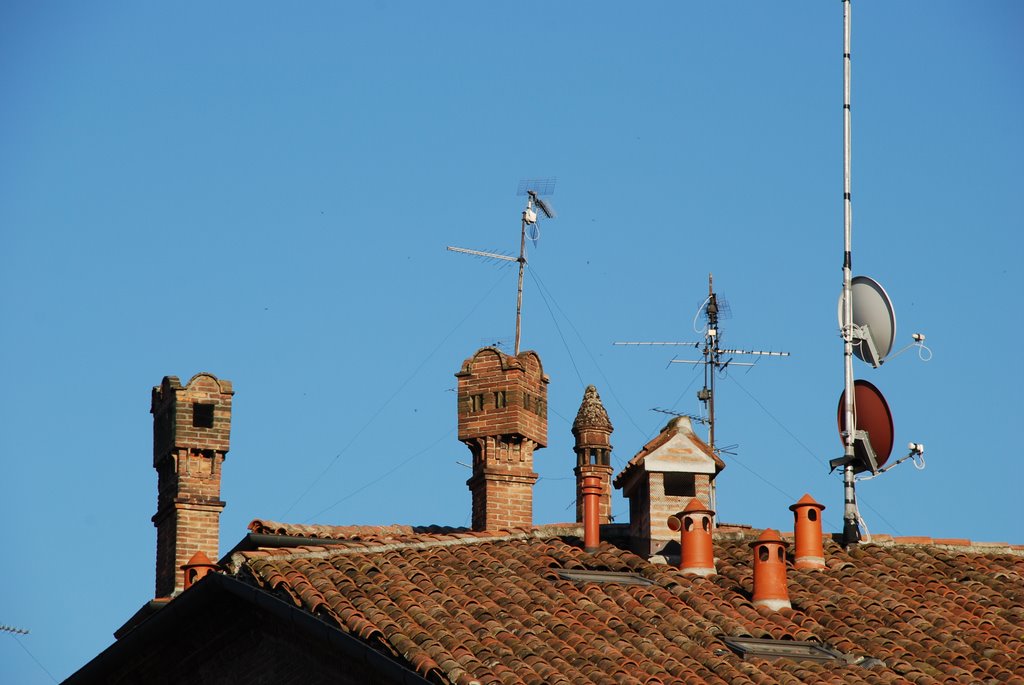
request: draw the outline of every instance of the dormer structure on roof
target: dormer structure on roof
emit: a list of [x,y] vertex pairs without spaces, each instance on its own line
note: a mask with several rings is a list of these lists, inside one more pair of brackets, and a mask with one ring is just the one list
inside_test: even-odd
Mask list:
[[642,448],[613,480],[614,487],[621,489],[630,503],[630,535],[634,551],[643,555],[654,555],[670,551],[677,554],[678,536],[668,526],[668,519],[685,508],[695,498],[711,503],[710,508],[714,510],[714,480],[725,465],[709,446],[695,434],[689,417],[676,417],[669,421],[659,434]]
[[533,470],[533,452],[547,445],[547,387],[549,382],[537,353],[528,350],[512,357],[493,347],[483,347],[465,361],[457,374],[458,438],[471,450],[473,476],[466,482],[472,494],[472,528],[477,531],[532,527],[532,490],[538,476]]

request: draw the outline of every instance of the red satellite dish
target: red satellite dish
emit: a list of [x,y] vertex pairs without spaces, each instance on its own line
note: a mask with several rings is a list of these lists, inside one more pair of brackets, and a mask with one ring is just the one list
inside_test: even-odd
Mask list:
[[[892,416],[886,401],[880,391],[870,382],[863,380],[855,380],[854,385],[856,428],[867,432],[871,446],[875,453],[878,467],[881,468],[891,454],[894,443],[894,426]],[[840,396],[838,408],[838,424],[841,441],[845,426],[845,390]]]

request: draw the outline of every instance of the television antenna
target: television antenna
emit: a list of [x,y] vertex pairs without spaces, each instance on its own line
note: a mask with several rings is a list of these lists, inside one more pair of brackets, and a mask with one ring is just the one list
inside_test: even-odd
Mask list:
[[0,625],[0,632],[5,632],[17,635],[28,635],[30,631],[26,629],[19,628],[14,626]]
[[710,422],[706,417],[698,415],[670,410],[657,407],[653,407],[651,411],[678,417],[685,417],[702,424],[706,425]]
[[520,350],[522,310],[523,282],[524,273],[527,262],[526,241],[529,236],[535,247],[540,237],[539,221],[542,216],[552,220],[556,215],[553,209],[542,197],[554,194],[556,178],[545,178],[541,179],[524,179],[519,182],[516,196],[527,196],[526,206],[522,213],[520,251],[518,258],[499,253],[481,251],[447,245],[446,250],[485,258],[519,263],[514,348],[514,355],[518,356]]
[[[717,455],[726,450],[716,447],[715,416],[716,377],[734,366],[753,367],[755,362],[734,361],[736,356],[772,357],[790,357],[790,352],[725,348],[721,348],[721,332],[719,327],[720,319],[731,318],[731,310],[726,301],[713,291],[713,276],[709,272],[708,281],[708,296],[700,308],[695,319],[703,315],[706,321],[703,340],[699,342],[615,342],[614,345],[627,346],[683,346],[701,350],[703,358],[698,360],[685,360],[673,358],[670,363],[681,363],[704,366],[704,385],[697,393],[697,399],[704,404],[706,418],[697,419],[708,426],[708,445]],[[711,498],[715,499],[713,480]],[[665,413],[673,413],[665,410],[656,409]],[[715,508],[714,500],[710,505]]]
[[839,302],[839,323],[844,349],[844,389],[837,409],[839,434],[844,446],[844,456],[830,460],[831,470],[843,466],[844,514],[843,545],[856,544],[861,538],[855,488],[856,474],[867,471],[874,477],[911,458],[919,469],[924,468],[923,443],[909,443],[909,454],[888,467],[883,467],[892,450],[894,430],[891,413],[883,395],[872,383],[853,379],[853,356],[875,368],[913,346],[919,346],[919,357],[927,362],[932,354],[924,345],[925,335],[913,333],[913,342],[895,354],[890,355],[896,332],[896,319],[892,302],[882,285],[867,276],[852,277],[851,123],[850,83],[851,69],[851,1],[843,0],[843,178],[844,232],[843,287]]

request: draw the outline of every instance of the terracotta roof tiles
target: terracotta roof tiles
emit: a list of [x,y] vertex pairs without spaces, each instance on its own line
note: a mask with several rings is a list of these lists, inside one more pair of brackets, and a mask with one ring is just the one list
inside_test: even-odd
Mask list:
[[[715,540],[718,573],[707,577],[684,575],[672,566],[652,563],[606,543],[590,555],[578,545],[579,528],[565,526],[480,534],[452,529],[295,526],[255,521],[251,529],[286,534],[300,531],[345,542],[340,545],[265,549],[237,553],[232,561],[239,574],[404,661],[426,677],[449,683],[737,683],[864,682],[868,683],[998,681],[1024,676],[1024,644],[1020,627],[1024,621],[1024,555],[1008,546],[984,548],[965,541],[914,543],[900,539],[845,549],[826,542],[826,570],[788,570],[788,588],[793,608],[773,612],[751,604],[750,534]],[[721,639],[730,635],[824,643],[846,654],[852,662],[872,656],[885,662],[868,669],[855,663],[755,659],[743,661]],[[654,585],[564,580],[555,572],[560,568],[638,574]]]

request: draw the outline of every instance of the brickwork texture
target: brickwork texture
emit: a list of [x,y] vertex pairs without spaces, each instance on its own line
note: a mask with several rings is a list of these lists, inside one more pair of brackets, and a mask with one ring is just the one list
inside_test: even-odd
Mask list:
[[154,423],[154,446],[153,463],[158,475],[158,508],[152,519],[157,531],[156,580],[155,597],[165,597],[180,591],[183,585],[182,566],[199,550],[216,560],[219,552],[219,516],[226,504],[220,499],[222,466],[230,445],[231,407],[233,391],[230,381],[220,380],[208,373],[199,373],[183,387],[177,377],[167,376],[152,391],[151,407]]
[[533,453],[547,444],[547,394],[548,378],[544,374],[539,356],[531,350],[512,357],[493,347],[484,347],[466,360],[458,373],[457,411],[459,439],[471,450],[473,474],[467,483],[472,495],[472,525],[475,530],[499,530],[532,526],[532,488],[538,477],[533,470]]

